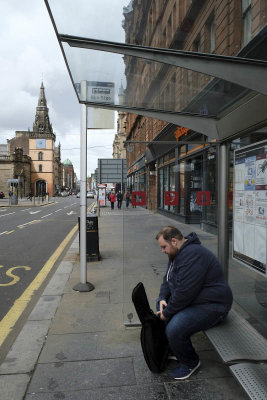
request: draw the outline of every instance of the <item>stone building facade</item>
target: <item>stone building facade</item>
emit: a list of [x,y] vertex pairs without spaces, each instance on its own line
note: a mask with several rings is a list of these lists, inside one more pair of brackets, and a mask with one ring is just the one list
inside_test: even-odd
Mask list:
[[66,159],[63,163],[63,187],[69,190],[74,190],[75,188],[75,175],[73,165],[71,161],[72,160]]
[[[124,143],[126,139],[126,127],[127,113],[122,111],[118,111],[117,128],[117,132],[114,139],[113,144],[113,158],[116,159],[125,159],[126,157],[126,149],[124,145]],[[118,94],[119,100],[119,104],[122,105],[124,104],[124,89],[122,85],[122,83]]]
[[49,119],[49,111],[47,104],[44,87],[42,82],[40,89],[38,104],[36,108],[36,113],[32,131],[15,131],[15,137],[8,141],[8,150],[11,155],[19,148],[23,149],[23,153],[30,157],[31,161],[31,192],[36,196],[48,193],[51,197],[56,191],[60,191],[63,184],[63,167],[61,161],[61,146],[55,147],[56,136]]
[[[0,184],[0,192],[4,192],[6,198],[10,190],[16,193],[17,196],[24,197],[28,195],[31,190],[31,161],[30,156],[23,154],[23,148],[16,148],[14,152],[10,155],[0,155],[0,177],[1,175]],[[15,186],[11,186],[7,181],[12,179],[19,179],[19,184]]]

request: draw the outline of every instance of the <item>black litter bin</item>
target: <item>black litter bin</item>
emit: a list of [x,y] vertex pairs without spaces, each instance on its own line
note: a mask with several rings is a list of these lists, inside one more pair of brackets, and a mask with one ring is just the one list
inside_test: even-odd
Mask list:
[[[98,218],[96,215],[92,214],[87,214],[86,219],[86,260],[89,261],[100,261],[99,247],[99,243],[98,222]],[[78,218],[79,226],[79,239],[80,237],[80,217]],[[79,242],[80,244],[80,239]]]

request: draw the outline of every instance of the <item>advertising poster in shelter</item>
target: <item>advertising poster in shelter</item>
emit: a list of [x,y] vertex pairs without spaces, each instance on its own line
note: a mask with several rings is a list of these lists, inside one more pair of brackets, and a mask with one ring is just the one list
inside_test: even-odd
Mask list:
[[103,207],[106,206],[106,187],[98,187],[98,192],[99,206]]
[[264,275],[267,276],[266,268],[267,258],[267,141],[257,143],[235,150],[234,163],[234,203],[233,226],[233,257],[251,268]]

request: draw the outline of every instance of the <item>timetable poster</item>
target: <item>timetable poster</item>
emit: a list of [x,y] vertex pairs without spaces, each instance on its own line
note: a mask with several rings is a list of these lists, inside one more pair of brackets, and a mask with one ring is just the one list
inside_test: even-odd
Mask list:
[[233,257],[251,268],[264,275],[267,276],[266,268],[267,258],[267,140],[235,150],[234,159],[234,189],[233,232]]

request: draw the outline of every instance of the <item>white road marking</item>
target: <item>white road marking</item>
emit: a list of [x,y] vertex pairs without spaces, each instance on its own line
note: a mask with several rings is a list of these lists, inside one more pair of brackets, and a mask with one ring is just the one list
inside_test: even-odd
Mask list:
[[15,213],[16,212],[11,212],[13,213],[4,214],[0,216],[0,218],[4,216],[10,215]]
[[62,210],[63,209],[59,209],[54,212],[58,212]]
[[1,207],[0,212],[4,212],[8,209],[5,208],[2,208]]
[[28,213],[30,214],[36,214],[42,211],[40,210],[36,211],[32,211]]
[[35,223],[40,222],[40,220],[35,220],[28,222],[20,225],[16,227],[20,228],[30,224],[34,224]]
[[68,213],[66,214],[68,215],[77,214],[75,213],[77,212],[71,211]]
[[67,206],[63,207],[66,208],[70,207],[70,205],[69,205]]
[[6,233],[7,232],[9,231],[5,231],[1,233],[0,234],[1,235],[2,235]]
[[44,216],[40,217],[43,218],[47,217],[53,214],[51,213],[49,214],[48,214]]
[[28,209],[20,210],[21,211],[27,211],[31,209],[32,208],[26,208]]

